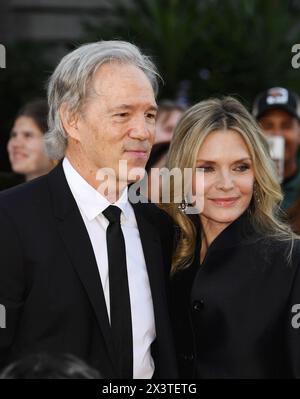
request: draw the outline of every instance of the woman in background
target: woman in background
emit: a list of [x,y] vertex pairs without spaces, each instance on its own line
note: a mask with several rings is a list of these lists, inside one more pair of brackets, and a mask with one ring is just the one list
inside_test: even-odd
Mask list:
[[26,182],[47,173],[55,166],[55,162],[49,159],[45,152],[44,139],[44,135],[47,131],[48,127],[47,125],[48,109],[47,102],[43,100],[36,100],[25,105],[18,113],[13,126],[8,143],[7,148],[12,169],[16,173],[24,175]]
[[300,377],[300,277],[299,273],[300,255],[299,239],[281,219],[279,206],[282,196],[266,141],[254,119],[238,101],[230,97],[202,101],[186,111],[175,130],[168,157],[167,167],[171,169],[175,167],[190,168],[194,171],[194,189],[197,167],[204,172],[204,204],[198,215],[188,216],[188,204],[184,197],[182,203],[161,204],[173,218],[179,231],[176,249],[173,261],[171,283],[171,309],[177,353],[181,377],[200,378],[265,378]]

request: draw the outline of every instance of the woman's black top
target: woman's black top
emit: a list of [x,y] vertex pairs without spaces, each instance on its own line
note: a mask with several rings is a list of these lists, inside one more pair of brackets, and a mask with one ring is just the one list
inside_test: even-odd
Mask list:
[[203,261],[200,265],[200,238],[198,243],[193,264],[185,270],[176,273],[171,279],[171,310],[180,375],[187,378],[259,378],[300,377],[300,277],[299,273],[300,247],[298,240],[294,242],[291,263],[287,261],[291,243],[276,241],[262,236],[251,227],[247,212],[230,225],[212,242]]

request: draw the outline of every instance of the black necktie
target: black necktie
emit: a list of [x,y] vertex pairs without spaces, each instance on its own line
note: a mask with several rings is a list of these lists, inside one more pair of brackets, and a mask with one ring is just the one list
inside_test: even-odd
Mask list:
[[127,271],[125,243],[120,223],[120,218],[121,210],[116,206],[111,205],[103,211],[103,215],[108,219],[109,223],[106,233],[108,257],[109,273],[110,306],[111,328],[113,339],[115,346],[117,359],[117,363],[119,368],[120,378],[124,378],[128,379],[133,378],[133,353],[132,326],[130,300]]

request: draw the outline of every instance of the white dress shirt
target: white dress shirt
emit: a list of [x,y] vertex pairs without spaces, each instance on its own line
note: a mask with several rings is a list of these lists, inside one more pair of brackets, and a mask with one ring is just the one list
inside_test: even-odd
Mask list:
[[[146,265],[134,211],[128,200],[128,191],[126,187],[119,200],[113,204],[117,206],[121,209],[121,226],[125,241],[128,278],[130,297],[132,321],[133,345],[133,378],[151,378],[154,371],[154,363],[151,354],[151,344],[156,337],[154,316],[152,298]],[[106,240],[106,230],[109,223],[102,213],[111,203],[95,189],[76,171],[67,158],[64,158],[62,165],[69,186],[79,209],[87,230],[94,252],[99,272],[105,298],[108,314],[110,318],[109,276],[108,273],[108,260]]]

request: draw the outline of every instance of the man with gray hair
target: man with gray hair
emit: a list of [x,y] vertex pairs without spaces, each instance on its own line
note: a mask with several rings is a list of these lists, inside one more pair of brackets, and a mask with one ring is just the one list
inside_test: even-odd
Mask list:
[[6,308],[6,329],[0,329],[0,361],[2,365],[22,355],[35,352],[68,353],[78,356],[100,371],[106,378],[176,378],[176,365],[167,307],[166,282],[170,267],[173,247],[173,226],[168,216],[153,204],[131,201],[128,187],[140,178],[154,141],[156,111],[157,73],[154,65],[135,45],[120,41],[102,41],[81,46],[63,58],[50,78],[48,89],[49,113],[49,131],[46,137],[47,153],[60,161],[57,167],[47,175],[0,194],[0,231],[1,253],[0,282],[0,303]]

